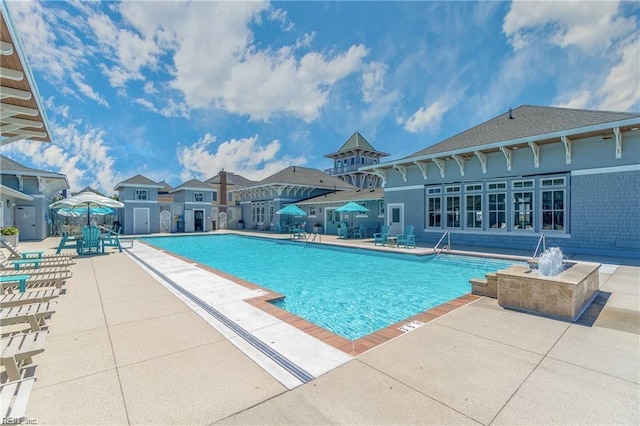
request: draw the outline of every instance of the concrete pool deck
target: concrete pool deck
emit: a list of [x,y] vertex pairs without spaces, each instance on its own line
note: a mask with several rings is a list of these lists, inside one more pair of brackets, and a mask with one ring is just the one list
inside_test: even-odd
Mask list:
[[[298,386],[274,374],[235,345],[234,337],[211,326],[211,322],[140,266],[126,253],[110,251],[108,255],[78,258],[64,295],[59,296],[57,311],[47,323],[50,331],[44,352],[35,357],[37,379],[27,409],[27,418],[41,424],[445,424],[640,424],[640,269],[637,262],[625,259],[583,259],[605,263],[600,273],[601,297],[578,323],[570,323],[501,309],[493,299],[482,298],[353,358],[328,350],[330,362],[323,356],[324,345],[309,340],[309,345],[286,350],[284,341],[279,347],[320,377]],[[37,243],[21,242],[21,250],[44,249],[51,252],[59,240],[52,238]],[[229,309],[243,289],[229,287],[221,280],[229,302],[219,310]],[[371,247],[371,240],[348,240],[334,243]],[[184,266],[173,265],[173,274]],[[330,236],[322,242],[333,243]]]

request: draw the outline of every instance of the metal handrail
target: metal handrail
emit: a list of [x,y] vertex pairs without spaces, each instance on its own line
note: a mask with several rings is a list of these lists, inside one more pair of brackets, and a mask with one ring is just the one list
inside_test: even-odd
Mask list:
[[[445,231],[445,232],[442,236],[438,242],[434,247],[434,253],[440,254],[441,253],[442,253],[445,249],[448,253],[451,247],[450,238],[450,231]],[[437,252],[438,247],[445,237],[447,237],[447,244],[441,248],[440,252]]]
[[532,257],[534,260],[537,256],[541,245],[542,243],[542,251],[543,253],[546,249],[546,238],[544,234],[541,234],[541,235],[538,241],[536,248]]

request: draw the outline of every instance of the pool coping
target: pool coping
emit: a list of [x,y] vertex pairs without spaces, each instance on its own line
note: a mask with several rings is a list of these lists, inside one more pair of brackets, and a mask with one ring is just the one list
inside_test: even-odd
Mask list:
[[[468,293],[461,296],[397,322],[355,340],[348,339],[277,306],[270,302],[284,298],[285,295],[212,267],[205,265],[152,244],[147,241],[140,242],[175,258],[193,265],[208,272],[215,274],[247,289],[261,291],[267,293],[243,300],[246,303],[299,330],[348,355],[357,356],[396,338],[468,304],[476,301],[485,297]],[[456,251],[452,251],[448,254],[516,260],[524,260],[521,256],[479,256],[475,253]],[[308,243],[312,244],[327,244],[339,247],[396,253],[411,255],[411,252],[401,252],[396,249],[379,250],[373,250],[358,246],[327,243]],[[436,255],[432,253],[413,254],[423,256]],[[235,235],[253,236],[239,233]],[[260,238],[270,238],[261,234]]]

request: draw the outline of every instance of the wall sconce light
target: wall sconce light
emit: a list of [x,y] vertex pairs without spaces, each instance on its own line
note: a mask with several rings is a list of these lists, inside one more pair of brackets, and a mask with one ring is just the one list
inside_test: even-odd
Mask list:
[[319,212],[322,212],[322,207],[320,207],[319,210]]
[[10,207],[11,205],[10,201],[11,200],[7,199],[6,204],[7,207]]

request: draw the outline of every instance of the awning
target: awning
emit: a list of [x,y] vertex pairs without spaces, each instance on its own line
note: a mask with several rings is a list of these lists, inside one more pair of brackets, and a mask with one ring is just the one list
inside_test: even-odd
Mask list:
[[3,1],[0,4],[1,8],[0,25],[0,55],[2,59],[2,65],[0,69],[0,103],[1,107],[0,120],[0,145],[6,145],[13,142],[24,140],[51,142],[46,114],[31,71],[9,12],[7,2]]
[[10,197],[29,201],[34,200],[31,196],[3,185],[0,185],[0,193],[1,193],[3,197],[2,196],[3,200],[6,196]]

